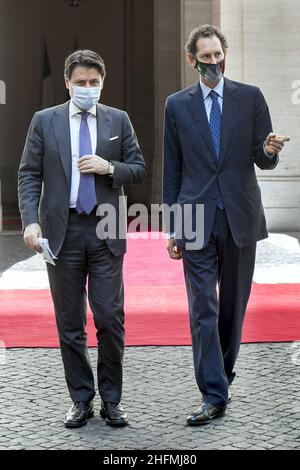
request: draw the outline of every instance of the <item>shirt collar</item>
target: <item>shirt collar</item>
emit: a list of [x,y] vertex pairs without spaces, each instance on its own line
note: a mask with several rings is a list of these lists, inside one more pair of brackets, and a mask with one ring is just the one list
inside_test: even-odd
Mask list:
[[[69,111],[69,115],[72,117],[77,114],[81,113],[82,111],[74,104],[72,99],[70,100]],[[96,105],[93,105],[87,112],[95,116],[96,118]]]
[[[224,86],[224,78],[223,76],[214,89],[213,90],[218,93],[218,95],[222,98],[223,98]],[[212,89],[208,87],[200,80],[199,81],[200,87],[202,91],[203,96],[203,100],[205,101]]]

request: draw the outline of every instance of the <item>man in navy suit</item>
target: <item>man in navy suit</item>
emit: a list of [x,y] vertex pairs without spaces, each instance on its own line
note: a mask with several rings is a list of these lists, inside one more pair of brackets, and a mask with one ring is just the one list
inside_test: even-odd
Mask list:
[[[199,80],[193,85],[168,97],[165,112],[163,197],[166,207],[177,205],[182,209],[188,206],[192,209],[182,220],[167,221],[169,233],[168,250],[171,258],[183,260],[189,307],[195,374],[198,386],[202,396],[201,406],[187,418],[188,425],[202,425],[219,416],[223,416],[231,395],[229,387],[235,377],[234,366],[239,350],[244,316],[250,293],[255,261],[256,242],[268,236],[260,191],[255,172],[255,164],[264,171],[277,167],[279,154],[289,137],[274,135],[267,104],[259,88],[223,78],[227,45],[226,37],[215,26],[203,25],[192,31],[186,46],[188,63],[199,71]],[[191,223],[199,239],[203,227],[203,243],[199,246],[188,237],[185,230],[187,222]],[[204,207],[202,227],[197,226],[196,207]]]

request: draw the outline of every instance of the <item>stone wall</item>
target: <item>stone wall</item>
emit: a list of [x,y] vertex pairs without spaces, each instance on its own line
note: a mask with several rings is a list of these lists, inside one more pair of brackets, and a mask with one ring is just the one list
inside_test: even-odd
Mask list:
[[220,0],[220,16],[221,28],[228,38],[229,42],[229,50],[226,68],[226,75],[232,79],[259,86],[263,93],[268,103],[272,118],[274,131],[279,134],[291,136],[291,140],[280,154],[280,162],[276,169],[269,171],[257,170],[265,208],[269,231],[300,231],[300,160],[299,156],[300,134],[300,102],[299,98],[300,76],[300,9],[298,0],[287,0],[283,2],[279,0]]

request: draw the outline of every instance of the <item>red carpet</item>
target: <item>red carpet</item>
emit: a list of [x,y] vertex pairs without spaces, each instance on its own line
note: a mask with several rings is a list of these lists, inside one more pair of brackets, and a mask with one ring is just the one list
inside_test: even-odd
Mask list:
[[[191,345],[186,296],[183,279],[181,262],[169,260],[165,246],[165,240],[135,240],[131,239],[125,265],[126,321],[126,345]],[[7,347],[58,347],[54,315],[49,290],[8,290],[0,292],[0,339],[5,342]],[[243,342],[271,342],[300,340],[300,284],[292,284],[262,285],[254,284],[244,327]],[[95,347],[95,328],[90,314],[88,324],[89,344]]]

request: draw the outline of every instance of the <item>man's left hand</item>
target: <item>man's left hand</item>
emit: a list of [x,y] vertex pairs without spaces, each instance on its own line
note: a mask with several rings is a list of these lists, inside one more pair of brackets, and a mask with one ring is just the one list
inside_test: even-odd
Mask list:
[[264,147],[265,151],[269,154],[277,154],[283,149],[284,145],[284,143],[290,140],[290,138],[286,136],[279,136],[274,133],[269,133],[265,142],[265,146]]
[[85,155],[79,159],[77,163],[80,173],[95,173],[101,175],[107,175],[109,171],[109,162],[106,160],[96,155]]

